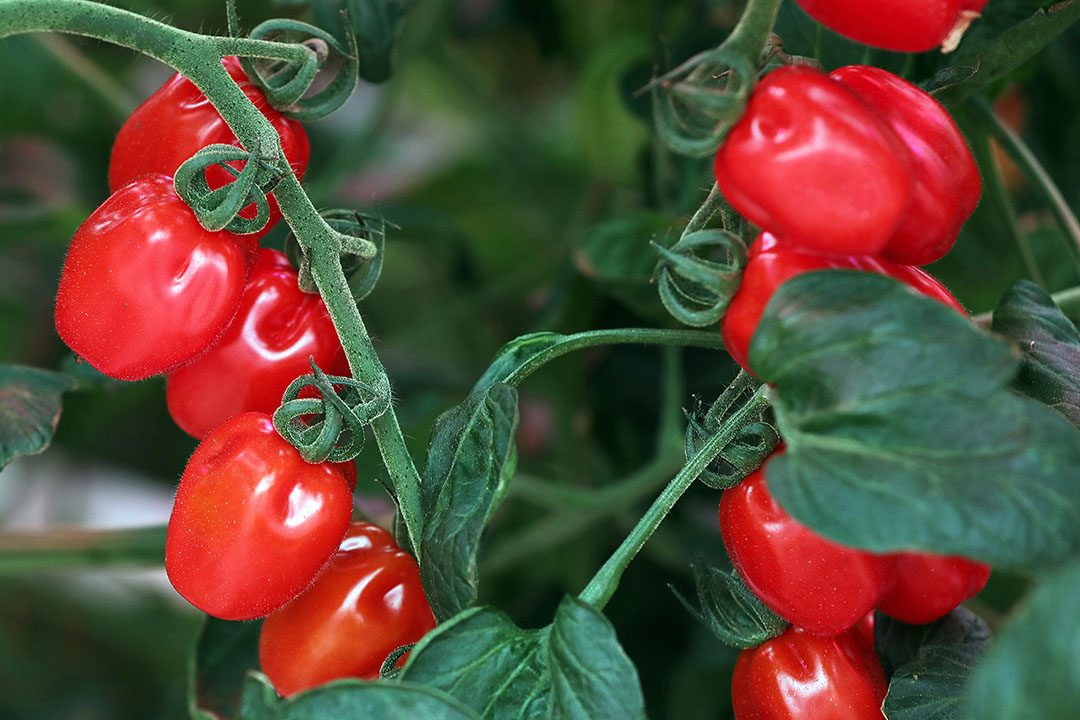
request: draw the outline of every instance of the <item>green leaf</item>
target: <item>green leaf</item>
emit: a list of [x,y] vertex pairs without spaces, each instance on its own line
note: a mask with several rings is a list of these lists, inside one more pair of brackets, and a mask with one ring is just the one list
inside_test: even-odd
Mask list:
[[656,297],[656,290],[651,281],[657,255],[650,243],[661,237],[671,229],[671,218],[658,212],[636,211],[603,220],[586,230],[573,252],[574,263],[580,272],[625,305],[639,314],[658,319],[664,315]]
[[776,498],[797,519],[837,542],[880,552],[917,549],[969,556],[1005,568],[1029,569],[1051,566],[1080,550],[1080,433],[1054,411],[1007,388],[1018,366],[1007,345],[981,333],[961,315],[889,278],[863,273],[829,271],[804,274],[782,285],[768,305],[750,346],[750,363],[764,381],[774,384],[774,410],[789,451],[769,464],[769,486]]
[[0,365],[0,469],[17,456],[34,454],[44,451],[50,443],[58,423],[62,407],[62,394],[74,387],[73,378],[61,373],[18,365]]
[[421,489],[421,498],[425,521],[419,560],[426,595],[437,618],[445,619],[471,606],[476,600],[478,588],[477,557],[481,535],[490,514],[497,505],[516,466],[515,436],[518,418],[516,389],[498,382],[489,388],[474,391],[465,403],[444,413],[438,420],[434,429]]
[[993,314],[992,330],[1007,337],[1017,348],[1025,360],[1015,383],[1016,389],[1055,409],[1076,425],[1080,427],[1080,333],[1047,293],[1030,281],[1021,280],[1007,292]]
[[[1033,14],[1004,31],[967,38],[951,66],[940,71],[926,85],[926,89],[945,102],[954,102],[969,92],[1003,78],[1032,58],[1080,17],[1080,0],[1065,0],[1049,7],[1036,10]],[[988,20],[995,9],[993,2],[987,8]]]
[[188,704],[190,717],[194,720],[228,720],[239,717],[242,694],[246,692],[245,679],[248,672],[259,667],[258,644],[261,622],[233,622],[207,616],[189,661]]
[[500,611],[489,608],[473,608],[447,621],[426,636],[413,651],[399,678],[447,692],[473,709],[483,720],[570,718],[644,718],[644,701],[635,669],[618,642],[610,622],[595,608],[567,596],[558,607],[552,626],[538,630],[521,630]]
[[246,682],[244,693],[244,720],[326,720],[342,718],[369,718],[373,720],[385,718],[413,718],[427,720],[477,720],[477,715],[449,696],[432,688],[395,682],[371,682],[351,679],[336,681],[299,694],[287,700],[279,700],[266,677],[258,673],[251,673]]
[[644,700],[635,667],[618,642],[614,628],[603,614],[590,605],[567,595],[558,608],[549,638],[549,664],[553,689],[551,718],[590,720],[597,718],[616,718],[629,720],[645,717]]
[[756,647],[769,639],[779,636],[788,626],[788,622],[764,605],[745,584],[734,571],[727,572],[706,565],[700,560],[692,566],[700,609],[695,608],[677,592],[676,595],[686,608],[724,643],[732,647],[743,649]]
[[974,720],[1044,720],[1074,718],[1080,705],[1080,602],[1080,560],[1074,560],[1071,564],[1044,578],[1009,624],[998,634],[995,645],[977,670],[968,689],[964,717]]
[[622,35],[605,41],[592,56],[584,69],[576,91],[576,119],[583,154],[595,176],[616,181],[633,179],[637,171],[641,152],[649,138],[648,126],[631,112],[624,100],[620,81],[628,69],[650,55],[650,44],[644,37],[637,35]]
[[990,645],[990,630],[978,616],[961,607],[942,619],[927,625],[907,625],[879,613],[875,619],[875,648],[885,658],[886,670],[892,674],[884,711],[889,720],[958,720],[965,686],[975,666]]

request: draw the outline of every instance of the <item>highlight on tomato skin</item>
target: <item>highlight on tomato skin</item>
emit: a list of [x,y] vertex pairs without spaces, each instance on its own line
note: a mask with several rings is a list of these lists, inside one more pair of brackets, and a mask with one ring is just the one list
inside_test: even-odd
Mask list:
[[109,377],[131,381],[165,373],[205,352],[221,337],[238,309],[256,244],[253,239],[223,231],[205,231],[187,204],[177,195],[171,178],[163,175],[143,175],[117,190],[80,225],[69,246],[60,281],[55,309],[55,326],[62,340],[81,358]]
[[780,636],[769,640],[756,648],[742,651],[737,659],[732,680],[732,702],[736,720],[885,720],[881,707],[887,688],[882,666],[872,647],[868,647],[857,629],[832,637],[817,636],[793,625]]
[[285,605],[311,584],[338,547],[348,529],[352,511],[352,495],[343,473],[331,463],[311,464],[302,459],[298,451],[278,435],[268,414],[246,413],[232,418],[213,430],[196,449],[182,475],[167,529],[165,567],[174,588],[190,603],[206,613],[226,620],[245,620],[263,617]]
[[413,557],[398,547],[389,533],[371,523],[355,522],[325,570],[311,587],[283,608],[263,621],[259,644],[260,666],[280,695],[289,696],[336,679],[345,678],[376,679],[386,657],[399,646],[417,642],[435,626],[435,619],[424,595],[417,563]]

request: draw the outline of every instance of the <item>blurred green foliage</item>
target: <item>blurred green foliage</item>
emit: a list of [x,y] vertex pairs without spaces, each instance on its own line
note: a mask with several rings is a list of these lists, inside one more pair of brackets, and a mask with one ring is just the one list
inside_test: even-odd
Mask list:
[[[633,258],[595,244],[606,237],[642,246],[678,232],[712,185],[710,162],[674,157],[654,140],[647,94],[639,92],[651,76],[722,40],[737,18],[741,3],[725,0],[424,0],[406,15],[393,76],[384,86],[362,85],[345,109],[309,128],[313,155],[305,184],[317,206],[378,210],[392,223],[382,279],[361,308],[395,387],[398,412],[411,449],[421,466],[431,424],[440,412],[461,401],[501,344],[523,333],[670,323],[645,275],[590,266],[589,258],[608,257],[634,268]],[[111,141],[126,114],[168,76],[168,69],[131,51],[83,39],[23,36],[0,41],[0,360],[55,369],[71,361],[52,326],[52,304],[66,243],[81,220],[107,196],[106,169]],[[579,590],[639,515],[645,501],[592,513],[576,533],[543,541],[543,530],[570,522],[589,509],[565,500],[621,479],[653,457],[663,359],[656,348],[615,347],[569,356],[540,371],[523,386],[519,473],[526,479],[511,495],[484,540],[491,563],[483,577],[482,600],[502,607],[523,628],[547,624],[562,594]],[[24,580],[0,579],[0,717],[10,720],[49,718],[184,718],[183,666],[195,636],[196,616],[158,600],[121,604],[83,590],[62,575]],[[716,521],[717,492],[698,487],[687,496],[627,573],[607,611],[643,680],[651,717],[729,718],[728,682],[735,656],[685,614],[666,584],[690,589],[690,561],[697,552],[721,566],[725,561]],[[173,426],[165,410],[163,381],[107,383],[68,396],[56,442],[77,457],[138,469],[171,488],[195,442]],[[1080,87],[1080,28],[1075,27],[1015,75],[1025,116],[1020,130],[1075,208],[1080,204]],[[1012,279],[1029,275],[984,202],[950,256],[932,268],[973,312],[989,310]],[[1010,186],[1023,232],[1052,291],[1071,287],[1080,275],[1039,197],[1023,182]],[[192,30],[225,32],[221,0],[124,0],[123,6]],[[691,394],[714,398],[736,369],[723,354],[686,350],[676,406],[690,407]],[[778,27],[793,54],[824,48],[841,63],[870,59],[863,49],[828,41],[788,2]],[[980,608],[993,618],[1016,601],[1020,580],[995,577]],[[240,16],[250,26],[274,14],[304,16],[299,4],[239,1]],[[372,444],[359,461],[362,491],[380,498],[378,457]],[[927,78],[935,63],[923,58],[885,58],[885,64],[915,80]],[[285,230],[278,227],[264,242],[281,248]],[[531,530],[541,542],[513,543]]]

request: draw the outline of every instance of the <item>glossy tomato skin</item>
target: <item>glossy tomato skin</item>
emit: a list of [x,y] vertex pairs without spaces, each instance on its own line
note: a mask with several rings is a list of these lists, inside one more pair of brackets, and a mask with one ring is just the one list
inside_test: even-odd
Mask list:
[[55,310],[56,328],[61,338],[79,356],[106,375],[123,380],[138,380],[168,371],[206,351],[222,335],[237,310],[253,256],[254,240],[229,233],[205,231],[176,192],[170,177],[147,174],[119,189],[85,220],[74,235],[64,263]]
[[194,437],[201,438],[226,419],[243,412],[256,411],[272,414],[281,402],[285,389],[298,376],[311,373],[310,356],[327,373],[333,375],[349,374],[345,356],[331,319],[321,298],[299,290],[297,275],[282,252],[263,248],[246,287],[234,320],[217,344],[204,355],[168,374],[167,401],[170,414],[179,426]]
[[197,448],[182,474],[167,532],[165,566],[174,588],[198,609],[225,620],[244,620],[262,617],[282,607],[309,586],[337,548],[349,527],[353,502],[344,476],[329,463],[309,464],[274,430],[270,417],[258,412],[235,416],[214,430]]
[[989,566],[961,557],[950,557],[919,553],[902,553],[895,556],[895,580],[889,591],[884,594],[878,607],[884,613],[903,622],[911,624],[926,624],[945,616],[966,600],[978,593],[985,586],[991,571]]
[[980,12],[988,0],[797,0],[798,4],[814,19],[834,31],[858,42],[884,49],[906,52],[921,52],[931,50],[939,46],[957,23],[963,11]]
[[261,668],[281,695],[288,696],[338,678],[353,677],[365,679],[375,679],[387,655],[397,647],[416,642],[436,624],[422,589],[418,566],[412,556],[398,548],[390,534],[371,523],[358,522],[353,524],[327,568],[312,587],[281,610],[265,619],[261,631],[259,649]]
[[883,117],[909,150],[915,179],[911,201],[893,235],[880,253],[882,257],[896,263],[915,265],[929,264],[943,257],[953,245],[962,225],[977,206],[981,191],[981,179],[976,163],[959,129],[946,110],[926,92],[895,75],[879,68],[864,66],[847,66],[834,71],[828,76],[854,92]]
[[816,636],[797,627],[791,627],[785,633],[739,655],[731,682],[735,720],[883,720],[882,703],[887,690],[881,663],[854,630],[835,637]]
[[747,585],[768,607],[793,624],[815,634],[827,636],[838,635],[853,627],[873,609],[892,580],[892,559],[844,546],[826,539],[792,518],[770,494],[766,481],[767,465],[722,494],[719,512],[720,527],[725,546],[736,569]]
[[[180,165],[205,146],[213,144],[240,145],[239,141],[214,107],[194,84],[179,74],[175,74],[132,113],[121,127],[111,151],[108,180],[111,189],[115,190],[140,175],[147,173],[159,173],[172,176]],[[223,62],[229,74],[245,94],[278,131],[283,151],[294,173],[301,180],[308,164],[310,149],[306,132],[298,121],[285,117],[269,106],[261,91],[247,79],[236,57],[226,57]],[[207,170],[207,181],[212,190],[233,181],[233,175],[215,165]],[[274,197],[269,196],[270,218],[265,228],[255,236],[261,236],[282,217]],[[242,211],[241,216],[249,218],[256,216],[253,204]]]
[[878,253],[890,239],[911,199],[914,181],[909,152],[885,120],[853,92],[821,71],[803,66],[786,66],[770,72],[754,89],[742,118],[732,129],[717,154],[714,167],[718,186],[733,207],[751,222],[790,243],[819,252],[844,255]]
[[732,358],[751,373],[747,355],[749,344],[769,300],[781,284],[798,275],[815,270],[836,269],[872,272],[895,278],[916,290],[966,315],[963,308],[942,284],[930,275],[918,268],[892,263],[869,256],[849,256],[825,255],[809,252],[780,241],[769,233],[762,233],[750,247],[749,257],[738,292],[734,296],[722,321],[721,330],[725,345]]

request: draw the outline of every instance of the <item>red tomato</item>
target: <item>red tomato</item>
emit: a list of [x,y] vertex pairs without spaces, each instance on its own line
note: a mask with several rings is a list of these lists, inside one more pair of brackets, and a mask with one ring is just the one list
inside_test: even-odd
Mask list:
[[137,380],[168,371],[206,351],[225,330],[237,310],[254,253],[254,241],[226,232],[207,232],[176,193],[170,177],[147,174],[118,190],[87,218],[74,235],[64,263],[55,310],[56,328],[61,338],[77,355],[108,376],[125,380]]
[[908,150],[881,116],[847,88],[820,71],[804,66],[786,66],[769,73],[754,89],[743,117],[731,130],[715,159],[715,173],[718,185],[731,206],[751,222],[793,244],[828,254],[877,254],[891,238],[911,198],[915,181]]
[[892,617],[909,624],[924,624],[935,621],[954,610],[958,605],[976,594],[985,586],[990,574],[990,566],[960,557],[948,557],[919,553],[903,553],[895,556],[895,582],[879,603],[878,609]]
[[254,411],[272,414],[281,402],[286,387],[297,377],[311,372],[310,357],[328,374],[349,375],[348,365],[333,324],[321,297],[300,291],[297,282],[297,275],[282,252],[262,248],[257,264],[247,285],[234,321],[216,345],[204,355],[170,373],[167,388],[168,408],[175,422],[190,435],[201,438],[226,419],[243,412]]
[[738,291],[733,298],[723,319],[721,327],[725,345],[732,358],[751,373],[747,358],[749,344],[768,302],[778,287],[786,281],[805,272],[824,269],[846,269],[877,273],[895,278],[924,294],[966,315],[965,311],[945,287],[930,275],[918,268],[891,263],[867,256],[826,256],[803,250],[781,242],[768,233],[763,233],[751,246],[747,265]]
[[962,16],[962,12],[979,13],[988,0],[797,0],[798,4],[817,21],[838,33],[861,43],[889,50],[908,52],[923,52],[939,46],[959,22],[971,20],[970,16]]
[[[213,144],[240,145],[236,137],[217,111],[196,86],[177,73],[146,100],[130,115],[121,128],[112,148],[108,177],[110,188],[114,190],[140,175],[147,173],[160,173],[171,176],[180,165],[204,147]],[[308,163],[310,151],[307,135],[299,122],[284,116],[269,106],[260,90],[247,79],[236,57],[227,57],[223,61],[228,72],[252,103],[267,117],[278,132],[284,153],[297,177],[302,179]],[[214,166],[207,170],[207,181],[212,190],[233,181],[233,176],[221,167]],[[261,236],[282,217],[274,197],[269,196],[270,218],[265,228],[255,236]],[[240,213],[244,218],[255,217],[255,205],[250,205]],[[238,168],[243,163],[231,163]]]
[[288,696],[338,678],[376,678],[387,655],[397,647],[416,642],[436,624],[422,589],[418,566],[412,556],[398,548],[390,534],[371,523],[358,522],[353,524],[327,568],[313,586],[287,606],[263,621],[259,646],[261,668],[281,695]]
[[912,265],[926,265],[943,257],[953,245],[961,226],[978,204],[981,188],[979,170],[960,131],[946,110],[923,90],[884,70],[866,66],[847,66],[832,72],[829,76],[854,92],[886,120],[910,151],[915,181],[912,198],[895,232],[881,252],[883,257],[893,262]]
[[739,655],[735,666],[732,683],[733,708],[736,720],[883,720],[882,704],[887,689],[880,661],[853,631],[834,637],[819,637],[792,626],[785,633]]
[[[854,626],[875,607],[892,577],[892,559],[844,546],[824,538],[791,517],[770,494],[766,482],[766,465],[723,493],[719,511],[720,526],[725,546],[736,569],[747,585],[764,604],[793,624],[819,635],[839,635]],[[773,457],[783,452],[782,447]]]
[[352,510],[351,494],[341,473],[330,464],[310,465],[274,429],[269,415],[248,413],[234,417],[213,431],[197,448],[182,474],[167,532],[165,567],[174,588],[192,604],[211,615],[228,620],[243,620],[262,617],[280,608],[309,586],[339,545],[348,528]]

